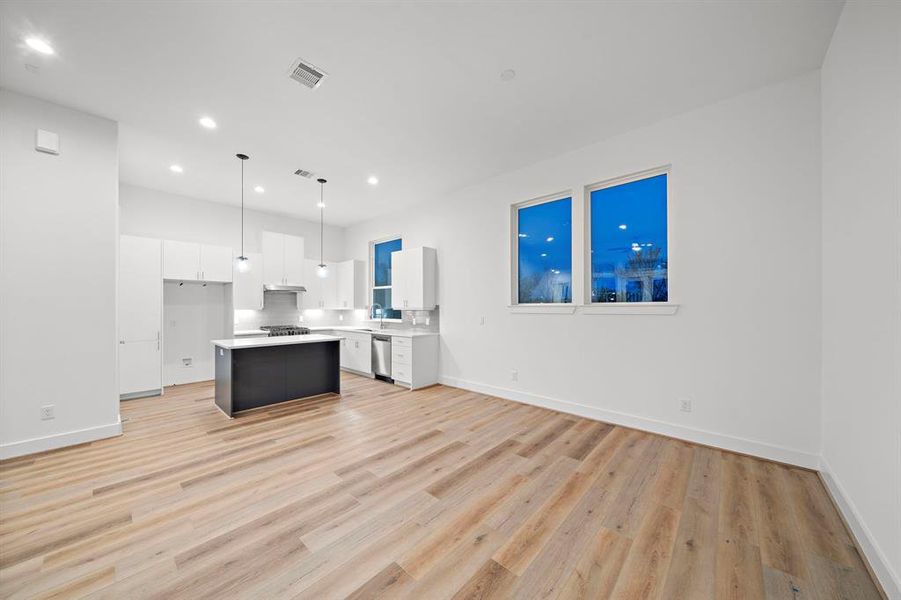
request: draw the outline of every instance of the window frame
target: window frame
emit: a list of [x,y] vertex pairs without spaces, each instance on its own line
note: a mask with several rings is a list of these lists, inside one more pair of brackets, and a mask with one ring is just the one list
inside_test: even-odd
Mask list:
[[[582,297],[583,311],[587,314],[648,314],[671,315],[678,310],[679,304],[675,301],[677,289],[673,284],[676,280],[672,266],[674,242],[672,221],[673,203],[673,189],[672,164],[664,165],[600,181],[584,186],[582,243],[583,249],[583,276]],[[667,253],[667,278],[668,298],[666,302],[592,302],[591,225],[591,193],[596,191],[653,177],[666,174],[667,189],[666,210]]]
[[[527,313],[537,312],[546,313],[571,314],[575,311],[577,295],[575,287],[577,263],[576,259],[576,223],[574,218],[576,213],[575,200],[571,189],[542,196],[528,200],[511,204],[510,209],[510,255],[511,259],[510,302],[509,306],[514,312]],[[570,223],[571,231],[570,235],[571,243],[571,292],[569,302],[549,303],[519,303],[519,221],[518,216],[521,209],[566,199],[569,197],[571,214]]]
[[[369,241],[369,269],[368,292],[369,305],[366,320],[371,321],[382,321],[399,323],[403,322],[403,311],[399,310],[401,313],[401,318],[390,318],[386,317],[381,319],[374,318],[372,314],[372,306],[374,302],[374,293],[376,289],[391,289],[393,299],[393,272],[392,275],[392,285],[386,286],[375,286],[375,249],[376,245],[397,240],[401,241],[401,249],[403,249],[403,236],[398,234]],[[392,310],[392,307],[381,307],[385,310]]]

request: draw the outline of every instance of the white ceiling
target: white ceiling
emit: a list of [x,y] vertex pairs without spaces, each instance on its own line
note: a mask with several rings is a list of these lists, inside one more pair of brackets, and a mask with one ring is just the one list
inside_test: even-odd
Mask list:
[[[318,220],[318,184],[291,174],[300,166],[326,178],[326,222],[345,226],[421,202],[440,199],[447,192],[633,128],[820,66],[842,4],[822,1],[618,2],[420,2],[86,2],[70,0],[62,2],[3,2],[0,78],[2,86],[120,121],[121,179],[130,184],[226,203],[239,204],[239,167],[235,152],[248,153],[247,186],[265,185],[265,195],[247,192],[248,207]],[[313,91],[287,78],[288,66],[300,56],[330,73],[319,89]],[[52,58],[38,55],[21,42],[28,33],[45,37],[58,51]],[[202,114],[215,118],[220,128],[209,132],[196,124]],[[501,82],[499,74],[510,67],[517,72],[513,82]],[[180,163],[186,172],[175,176],[167,167]],[[365,183],[371,173],[381,180],[376,188]]]

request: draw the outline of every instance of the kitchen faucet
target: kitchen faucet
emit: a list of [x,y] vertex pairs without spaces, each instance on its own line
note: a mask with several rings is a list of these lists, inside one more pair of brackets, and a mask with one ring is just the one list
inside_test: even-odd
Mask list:
[[380,304],[376,303],[372,303],[370,310],[370,318],[373,318],[375,308],[378,307],[379,312],[380,322],[379,328],[380,330],[384,329],[383,319],[384,317],[384,309]]

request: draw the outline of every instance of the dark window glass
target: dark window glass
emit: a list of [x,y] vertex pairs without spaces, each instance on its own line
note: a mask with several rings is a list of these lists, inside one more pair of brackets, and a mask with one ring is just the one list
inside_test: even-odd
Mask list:
[[[391,308],[391,288],[377,288],[373,290],[373,302],[383,307],[384,314],[383,318],[390,319],[401,319],[402,317],[401,311],[397,310]],[[377,319],[382,318],[379,308],[375,308],[372,312],[372,318]]]
[[518,209],[518,303],[571,303],[572,265],[572,254],[571,197]]
[[391,253],[402,249],[402,239],[397,239],[375,244],[374,249],[374,287],[391,286]]
[[667,213],[667,174],[651,177],[593,191],[590,195],[591,235],[592,302],[666,302],[668,298]]

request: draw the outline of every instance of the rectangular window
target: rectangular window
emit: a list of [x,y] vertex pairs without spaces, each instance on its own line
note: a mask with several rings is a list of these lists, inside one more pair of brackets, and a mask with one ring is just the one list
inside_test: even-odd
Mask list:
[[373,318],[402,319],[401,311],[392,309],[391,305],[392,299],[391,295],[392,291],[391,253],[402,249],[402,238],[397,238],[380,242],[371,242],[370,247],[370,275],[372,283],[371,298],[371,304],[377,304],[382,308],[375,307],[371,314]]
[[514,262],[514,282],[517,304],[572,303],[572,197],[558,197],[544,199],[516,206],[513,210],[513,230],[517,237],[513,240]]
[[667,173],[658,171],[629,178],[623,178],[591,187],[589,205],[591,288],[591,303],[626,302],[668,302],[667,195]]

